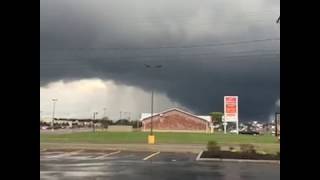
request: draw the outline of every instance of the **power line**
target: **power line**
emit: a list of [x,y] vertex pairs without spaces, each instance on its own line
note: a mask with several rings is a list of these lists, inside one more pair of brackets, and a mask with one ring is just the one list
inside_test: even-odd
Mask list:
[[[60,65],[73,64],[77,64],[80,62],[86,62],[95,61],[99,59],[107,59],[105,60],[98,60],[101,62],[106,62],[108,59],[113,60],[123,60],[144,59],[148,59],[161,58],[165,59],[172,58],[193,57],[208,56],[216,56],[213,58],[230,57],[229,55],[232,55],[232,57],[237,57],[248,56],[253,55],[251,56],[258,55],[256,56],[262,55],[266,55],[261,53],[267,53],[276,54],[280,51],[278,50],[266,50],[260,51],[254,50],[252,51],[245,51],[233,52],[225,54],[213,53],[206,53],[186,54],[178,54],[159,56],[132,56],[112,57],[90,57],[84,60],[74,60],[74,58],[67,59],[63,59],[63,61],[59,62],[40,62],[40,64],[45,65],[52,65],[56,64]],[[260,53],[261,54],[254,54],[256,53]],[[125,61],[120,61],[123,62]]]
[[[161,60],[161,63],[182,62],[186,63],[195,62],[214,62],[223,61],[228,63],[241,62],[246,62],[251,61],[260,62],[279,62],[278,58],[274,59],[274,58],[270,59],[266,59],[266,57],[277,57],[281,54],[277,53],[271,53],[267,54],[258,54],[255,56],[259,56],[259,59],[243,59],[254,56],[255,55],[243,55],[218,57],[206,58],[206,56],[200,56],[199,58],[195,59],[185,59],[181,60],[181,57],[175,57],[167,58],[163,60]],[[74,63],[76,64],[71,64],[68,66],[64,66],[66,65],[62,63],[60,64],[47,64],[51,66],[45,66],[44,66],[40,68],[44,70],[53,69],[63,66],[66,69],[88,69],[88,65],[84,64],[80,64]],[[130,65],[136,64],[140,62],[130,61],[121,61],[121,63],[130,63],[132,64],[126,64],[132,66]],[[101,62],[99,63],[104,63],[104,65],[112,64],[116,63],[113,61],[111,62]],[[146,61],[143,61],[139,63],[145,62]],[[171,60],[171,59],[175,59],[176,60]],[[53,65],[58,65],[56,66],[52,66]],[[207,59],[202,59],[205,58]]]

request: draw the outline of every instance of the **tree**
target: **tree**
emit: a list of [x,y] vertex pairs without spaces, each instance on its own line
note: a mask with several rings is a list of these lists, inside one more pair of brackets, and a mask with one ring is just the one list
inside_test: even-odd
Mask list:
[[108,125],[113,125],[113,121],[111,120],[105,119],[104,118],[101,122],[103,128],[108,128]]
[[109,120],[109,117],[105,116],[102,118],[102,120],[107,121]]
[[133,128],[138,128],[142,126],[142,123],[138,120],[134,120],[136,121],[131,121],[131,124]]
[[130,125],[130,124],[129,120],[125,119],[121,119],[117,121],[114,123],[117,125]]
[[222,123],[222,119],[223,113],[221,112],[212,112],[208,114],[211,116],[212,123],[217,124],[221,124]]

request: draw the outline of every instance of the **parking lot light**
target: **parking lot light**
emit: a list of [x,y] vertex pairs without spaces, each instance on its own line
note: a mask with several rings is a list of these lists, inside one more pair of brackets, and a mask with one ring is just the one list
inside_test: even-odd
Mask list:
[[55,98],[56,99],[52,99],[53,105],[52,119],[52,131],[54,131],[54,124],[55,112],[55,108],[56,102],[59,100]]
[[94,123],[96,115],[98,114],[98,112],[94,112],[93,115],[92,128],[93,126],[93,132],[95,132],[95,123]]
[[[150,133],[148,137],[148,144],[155,144],[155,136],[153,134],[153,107],[154,91],[152,87],[151,94],[151,122]],[[151,65],[145,64],[145,67],[148,69],[158,69],[162,68],[162,65],[157,65],[153,66]]]

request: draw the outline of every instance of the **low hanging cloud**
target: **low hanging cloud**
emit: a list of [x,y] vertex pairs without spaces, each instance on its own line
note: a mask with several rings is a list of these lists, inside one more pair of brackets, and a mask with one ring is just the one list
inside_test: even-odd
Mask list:
[[[116,87],[131,86],[148,92],[152,89],[170,99],[199,114],[205,114],[212,111],[223,111],[223,95],[239,95],[240,116],[241,120],[267,120],[270,112],[279,96],[279,89],[280,85],[279,26],[275,22],[279,14],[279,0],[241,0],[237,1],[229,0],[206,0],[201,2],[194,0],[168,0],[160,1],[138,0],[112,0],[108,1],[92,0],[76,0],[60,1],[40,0],[40,87],[46,87],[49,83],[58,81],[71,82],[76,82],[83,79],[96,78],[106,82],[112,80]],[[158,71],[151,71],[145,68],[143,64],[162,64],[163,68]],[[121,104],[116,104],[119,109]]]
[[[102,117],[105,115],[114,120],[120,119],[120,110],[122,113],[122,118],[128,118],[130,113],[130,119],[138,119],[141,112],[150,112],[150,101],[151,97],[150,92],[147,92],[139,88],[125,85],[116,85],[114,82],[110,81],[105,82],[99,79],[86,79],[81,81],[66,82],[60,81],[48,84],[48,85],[40,88],[40,107],[43,117],[52,117],[52,98],[57,98],[58,100],[56,104],[56,117],[75,118],[92,118],[93,112],[98,112],[98,118]],[[185,108],[178,103],[172,101],[163,94],[156,94],[154,99],[155,103],[154,110],[157,112],[162,111],[169,107],[174,107]],[[107,110],[104,112],[104,107]]]

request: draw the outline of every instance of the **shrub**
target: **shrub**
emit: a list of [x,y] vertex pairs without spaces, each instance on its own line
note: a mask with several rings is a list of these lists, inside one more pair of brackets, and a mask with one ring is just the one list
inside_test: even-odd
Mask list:
[[218,143],[214,141],[208,141],[207,148],[207,150],[212,152],[213,151],[220,151],[220,147],[216,144]]
[[277,157],[281,158],[280,157],[280,152],[277,152]]
[[256,153],[256,151],[253,145],[249,144],[242,144],[240,145],[240,149],[242,152],[249,153]]

